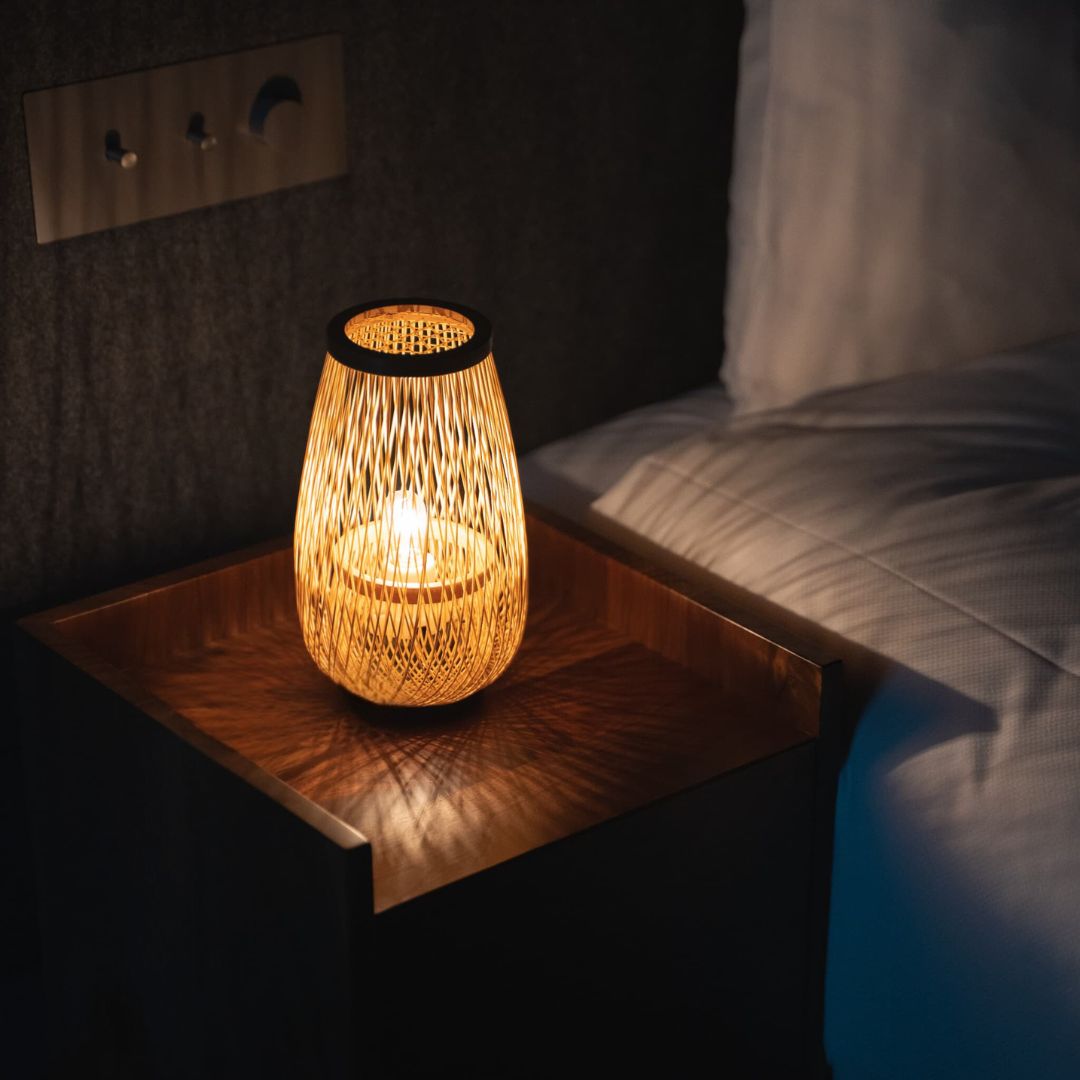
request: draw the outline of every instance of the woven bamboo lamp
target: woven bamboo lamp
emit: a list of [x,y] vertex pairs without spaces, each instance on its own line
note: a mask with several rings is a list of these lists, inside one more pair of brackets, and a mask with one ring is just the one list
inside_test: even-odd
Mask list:
[[522,641],[527,603],[527,559],[523,507],[512,435],[492,355],[490,322],[476,311],[442,302],[408,299],[364,304],[341,313],[328,324],[328,347],[309,432],[296,515],[294,553],[298,610],[305,643],[320,670],[350,691],[377,703],[413,706],[443,704],[462,699],[492,682],[505,669]]

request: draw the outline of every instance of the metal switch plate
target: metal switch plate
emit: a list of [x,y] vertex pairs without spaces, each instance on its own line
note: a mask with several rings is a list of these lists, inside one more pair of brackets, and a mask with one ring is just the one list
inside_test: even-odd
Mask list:
[[342,36],[333,34],[24,94],[23,98],[37,239],[41,244],[345,174],[346,170]]

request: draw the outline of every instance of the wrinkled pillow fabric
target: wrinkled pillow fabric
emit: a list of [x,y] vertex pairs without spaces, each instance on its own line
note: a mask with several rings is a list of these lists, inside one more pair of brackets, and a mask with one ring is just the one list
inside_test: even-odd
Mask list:
[[741,413],[782,406],[827,388],[869,382],[966,361],[988,353],[1080,331],[1080,2],[1062,0],[748,0],[741,64],[731,204],[731,257],[726,314],[727,351],[721,374]]

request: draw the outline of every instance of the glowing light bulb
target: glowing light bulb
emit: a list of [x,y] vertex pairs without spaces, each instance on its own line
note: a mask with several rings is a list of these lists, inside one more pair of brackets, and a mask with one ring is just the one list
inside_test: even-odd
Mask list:
[[392,536],[390,555],[399,574],[405,577],[423,572],[430,575],[434,568],[434,560],[430,552],[426,550],[426,539],[428,519],[427,507],[420,496],[406,489],[400,489],[394,493],[387,506],[387,510]]
[[428,518],[427,508],[420,496],[406,489],[399,489],[392,497],[388,506],[388,512],[392,529],[398,545],[405,545],[411,548],[422,549]]

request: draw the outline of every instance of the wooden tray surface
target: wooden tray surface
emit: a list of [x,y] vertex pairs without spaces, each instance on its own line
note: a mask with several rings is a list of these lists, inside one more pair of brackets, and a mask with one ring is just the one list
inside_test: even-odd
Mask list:
[[305,652],[294,610],[291,549],[282,543],[195,567],[25,620],[25,627],[176,731],[240,755],[301,797],[365,836],[372,846],[375,910],[381,911],[494,865],[814,738],[821,710],[822,665],[730,620],[619,551],[537,511],[529,515],[530,611],[524,646],[506,674],[494,686],[460,704],[426,711],[379,708],[346,693],[321,675]]

